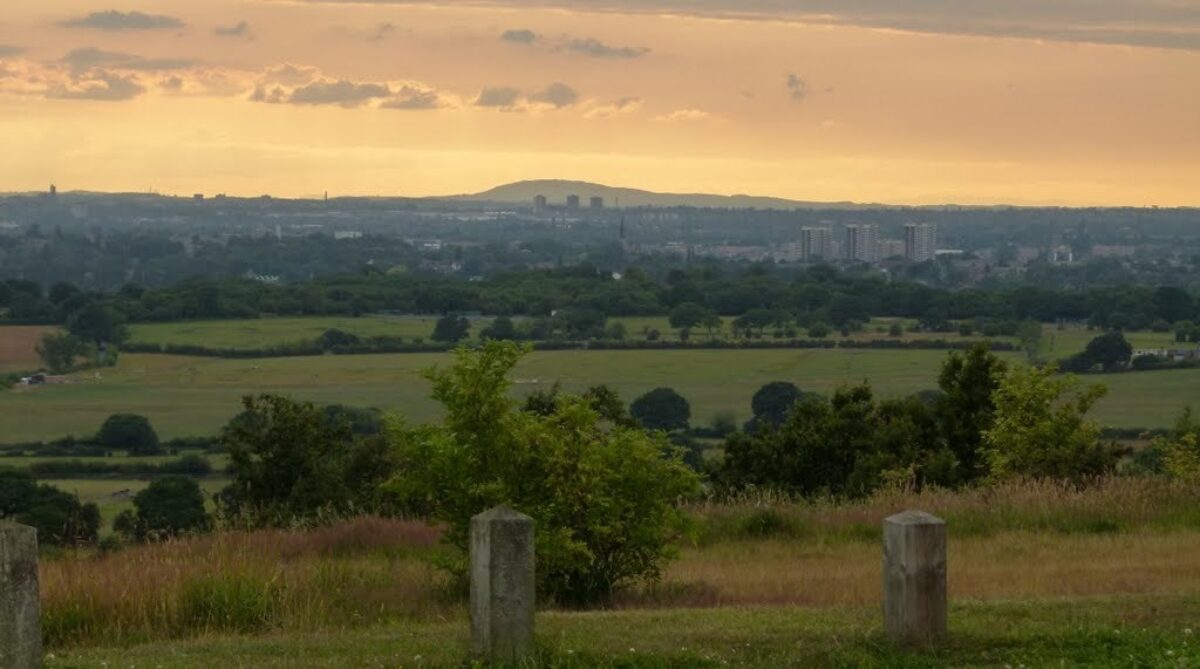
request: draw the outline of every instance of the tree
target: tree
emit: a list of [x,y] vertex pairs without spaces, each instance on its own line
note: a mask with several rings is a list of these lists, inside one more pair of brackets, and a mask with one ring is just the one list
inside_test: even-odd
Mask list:
[[123,316],[113,308],[97,302],[92,302],[73,314],[67,321],[67,328],[70,333],[83,340],[91,342],[100,348],[108,344],[120,344],[125,340],[127,333],[123,323]]
[[674,307],[669,314],[669,322],[671,327],[682,331],[689,330],[708,323],[712,323],[712,318],[717,315],[714,311],[694,302],[685,302]]
[[941,432],[948,446],[958,460],[958,482],[974,481],[986,474],[986,463],[982,451],[983,435],[993,426],[995,410],[994,396],[1005,376],[1007,365],[989,350],[986,344],[977,344],[964,353],[952,352],[943,364],[939,375],[938,384],[942,393],[935,403],[936,410]]
[[1099,426],[1085,417],[1088,411],[1107,391],[1102,384],[1080,389],[1078,378],[1070,375],[1058,376],[1054,366],[1013,370],[1008,373],[994,395],[995,409],[994,424],[984,434],[985,455],[993,478],[1020,477],[1063,479],[1078,482],[1090,477],[1107,473],[1114,469],[1120,454],[1117,448],[1101,440]]
[[96,542],[101,521],[99,510],[95,504],[82,504],[77,496],[62,491],[50,485],[37,485],[31,475],[25,472],[8,469],[0,471],[0,516],[37,528],[39,544],[60,546]]
[[690,406],[687,400],[671,388],[657,388],[646,393],[635,400],[630,406],[630,414],[647,429],[669,431],[687,428],[690,420]]
[[837,390],[831,398],[803,393],[779,429],[733,434],[725,444],[725,464],[720,475],[721,486],[735,490],[753,486],[809,495],[859,496],[868,494],[887,482],[944,483],[954,460],[939,438],[936,421],[927,404],[915,397],[876,403],[870,387],[865,384]]
[[1032,363],[1037,361],[1040,356],[1040,350],[1043,333],[1043,329],[1040,323],[1036,321],[1027,320],[1020,323],[1017,328],[1016,335],[1024,352],[1028,361]]
[[[442,424],[411,427],[400,421],[389,431],[401,464],[397,474],[385,487],[412,512],[425,514],[446,524],[445,540],[466,556],[471,516],[502,503],[534,517],[539,595],[568,605],[604,602],[619,584],[658,577],[671,552],[670,543],[686,526],[686,516],[675,504],[699,492],[698,478],[681,461],[681,454],[662,435],[620,425],[606,426],[585,398],[558,395],[551,413],[519,411],[509,396],[509,374],[525,350],[511,343],[490,341],[479,351],[459,350],[452,368],[428,370],[434,397],[445,408]],[[466,567],[465,558],[452,567],[461,577]]]
[[196,481],[184,476],[168,476],[152,482],[135,496],[133,502],[135,509],[131,518],[122,519],[120,524],[124,532],[139,540],[167,538],[181,534],[206,531],[209,526],[209,518],[205,508],[204,494]]
[[504,316],[499,316],[487,327],[480,333],[481,339],[488,340],[516,340],[517,336],[516,329],[511,318]]
[[1111,369],[1124,366],[1130,361],[1133,349],[1122,333],[1118,331],[1111,331],[1097,337],[1090,341],[1081,356],[1092,365],[1099,365],[1105,369]]
[[807,330],[807,333],[810,338],[819,339],[824,339],[829,335],[831,331],[828,325],[822,322],[816,322],[809,326]]
[[96,437],[97,444],[106,448],[127,450],[131,456],[147,456],[161,454],[162,450],[158,436],[146,417],[134,414],[116,414],[109,417],[102,426]]
[[351,346],[358,344],[361,340],[358,336],[338,329],[328,329],[321,334],[317,341],[321,349],[327,351],[338,347]]
[[42,336],[35,349],[46,368],[54,374],[69,372],[74,366],[75,359],[87,355],[87,346],[77,337],[67,333],[49,333]]
[[469,320],[462,316],[453,314],[447,314],[438,320],[431,338],[435,341],[449,343],[456,343],[468,337],[470,328],[470,324]]
[[801,393],[798,387],[790,382],[777,381],[766,384],[756,391],[752,398],[751,405],[756,424],[764,424],[773,427],[777,427],[783,423],[789,413],[800,397]]
[[294,401],[276,394],[243,397],[244,411],[223,429],[221,439],[229,453],[232,482],[218,497],[218,504],[224,513],[255,526],[285,526],[297,520],[309,520],[325,515],[336,516],[353,512],[377,512],[386,507],[377,487],[395,472],[395,460],[384,439],[378,434],[356,434],[351,419],[342,411],[329,412],[311,403]]

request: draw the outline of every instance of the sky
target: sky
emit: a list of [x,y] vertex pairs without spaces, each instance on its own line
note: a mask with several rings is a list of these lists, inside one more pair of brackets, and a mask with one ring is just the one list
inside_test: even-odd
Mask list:
[[806,200],[909,204],[1200,205],[1200,0],[494,0],[423,2],[400,0],[4,0],[0,35],[0,191],[58,189],[247,195],[436,195],[475,192],[520,179],[562,178],[663,191],[769,195]]

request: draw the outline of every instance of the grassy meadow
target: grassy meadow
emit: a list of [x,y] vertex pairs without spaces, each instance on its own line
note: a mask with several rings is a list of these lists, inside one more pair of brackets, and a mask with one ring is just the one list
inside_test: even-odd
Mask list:
[[[402,413],[417,422],[432,419],[438,411],[420,371],[432,365],[449,363],[450,354],[392,354],[239,360],[125,353],[115,368],[75,375],[73,383],[0,394],[0,433],[4,442],[52,439],[68,435],[92,435],[111,413],[132,412],[148,416],[163,438],[212,435],[239,411],[242,394],[275,392],[324,403],[341,403]],[[888,397],[933,388],[946,351],[867,350],[795,350],[569,351],[532,353],[517,367],[514,393],[519,396],[559,381],[570,391],[601,383],[612,385],[627,400],[658,386],[673,386],[692,402],[693,423],[706,424],[717,414],[732,413],[741,421],[750,417],[749,398],[763,383],[789,379],[805,390],[830,391],[841,385],[869,380],[877,392]],[[1119,427],[1170,426],[1184,405],[1200,397],[1200,370],[1172,370],[1147,373],[1088,376],[1087,381],[1106,383],[1111,393],[1096,407],[1097,418],[1104,424]],[[1010,360],[1020,360],[1019,354],[1004,354]]]
[[[1145,479],[1112,479],[1083,490],[1046,484],[1020,484],[959,492],[884,492],[860,502],[835,504],[758,498],[692,507],[698,529],[657,584],[624,589],[605,611],[582,612],[543,607],[538,619],[542,666],[591,667],[848,666],[1086,666],[1106,663],[1118,653],[1124,666],[1192,666],[1200,657],[1192,632],[1200,618],[1200,528],[1196,486]],[[318,529],[226,532],[100,555],[64,555],[41,562],[44,625],[53,666],[396,666],[460,666],[466,650],[466,604],[433,562],[442,553],[437,528],[410,521],[361,518]],[[889,513],[906,508],[924,508],[947,518],[951,639],[925,651],[894,647],[881,637],[879,524]]]

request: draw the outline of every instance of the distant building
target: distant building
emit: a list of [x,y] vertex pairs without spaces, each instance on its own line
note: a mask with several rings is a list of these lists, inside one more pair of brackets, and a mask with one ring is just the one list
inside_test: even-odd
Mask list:
[[904,257],[913,262],[923,262],[934,259],[936,253],[936,226],[929,224],[905,224],[904,229]]
[[833,259],[835,256],[833,252],[833,233],[830,227],[802,227],[800,237],[800,259],[805,262],[810,262],[817,259]]
[[49,196],[53,198],[57,196],[57,188],[55,184],[51,184],[49,190]]
[[1051,256],[1053,264],[1066,265],[1074,264],[1074,255],[1071,246],[1061,245],[1053,248]]
[[568,210],[576,211],[580,209],[580,196],[576,195],[568,195],[566,199],[566,206]]
[[205,195],[202,193],[197,193],[193,195],[193,200],[197,201],[201,201],[205,199]]
[[595,210],[600,210],[604,208],[604,200],[602,197],[594,196],[590,198],[590,209]]
[[361,231],[343,230],[334,232],[334,240],[350,240],[362,238],[363,234]]
[[548,207],[547,197],[543,195],[538,195],[533,198],[534,213],[540,215],[545,213]]
[[877,262],[879,258],[879,233],[878,226],[867,224],[851,224],[846,226],[845,244],[843,248],[845,259],[869,263]]

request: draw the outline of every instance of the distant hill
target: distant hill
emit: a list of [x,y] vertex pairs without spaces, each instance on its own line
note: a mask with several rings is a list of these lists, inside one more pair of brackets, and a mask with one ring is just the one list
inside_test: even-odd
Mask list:
[[503,185],[481,193],[454,196],[436,199],[507,203],[531,203],[536,195],[545,195],[551,205],[563,205],[568,195],[578,195],[586,208],[590,197],[603,197],[606,207],[668,207],[686,206],[704,208],[749,209],[777,209],[781,210],[830,208],[849,209],[876,207],[881,205],[868,205],[846,202],[829,203],[793,200],[763,196],[661,193],[637,189],[614,187],[587,182],[563,180],[529,180]]

